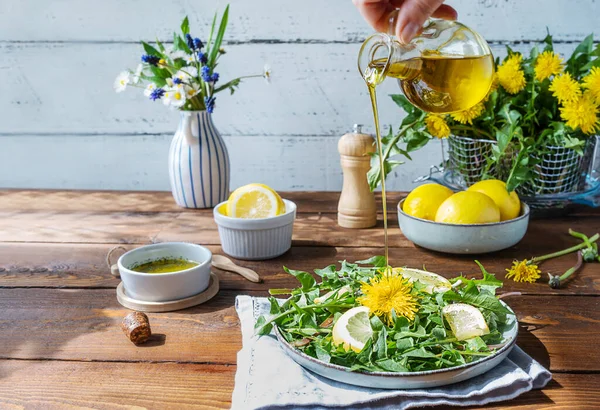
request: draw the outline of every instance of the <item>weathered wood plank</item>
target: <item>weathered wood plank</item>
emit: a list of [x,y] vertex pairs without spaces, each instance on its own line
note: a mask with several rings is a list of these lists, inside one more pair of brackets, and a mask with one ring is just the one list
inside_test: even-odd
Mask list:
[[172,409],[230,408],[234,380],[235,366],[162,363],[93,363],[46,361],[5,361],[0,361],[0,406],[4,409],[91,409]]
[[129,310],[118,304],[114,290],[88,290],[12,289],[1,291],[0,306],[3,312],[0,322],[1,333],[9,339],[0,350],[0,358],[43,358],[92,361],[165,361],[236,364],[236,352],[241,348],[241,337],[237,315],[233,307],[235,294],[229,291],[222,291],[208,303],[183,311],[149,315],[153,335],[152,340],[138,347],[131,343],[121,330],[120,323]]
[[[125,3],[111,0],[100,3],[71,1],[53,2],[6,0],[0,14],[0,38],[16,41],[46,41],[50,40],[67,41],[138,41],[142,39],[153,40],[156,35],[165,40],[171,40],[172,31],[178,27],[182,17],[186,12],[190,17],[190,23],[194,34],[204,36],[210,25],[216,2],[208,0],[189,2],[132,1]],[[357,41],[372,32],[351,3],[346,1],[334,1],[306,0],[300,3],[288,2],[283,6],[279,0],[263,0],[251,2],[240,0],[230,0],[232,7],[227,39],[238,41]],[[535,3],[516,0],[501,1],[497,0],[476,1],[468,0],[454,0],[451,4],[458,10],[461,21],[477,30],[488,39],[507,40],[542,39],[547,25],[557,39],[566,40],[578,39],[597,29],[595,17],[600,11],[598,4],[592,0],[556,0],[544,3],[543,13]]]
[[[142,51],[138,44],[78,44],[60,43],[0,44],[4,64],[0,68],[3,91],[0,107],[3,117],[0,134],[32,135],[41,134],[97,135],[106,134],[172,134],[176,128],[179,116],[159,103],[150,101],[136,88],[117,95],[110,86],[116,74],[127,66],[135,67]],[[340,136],[349,130],[354,123],[373,124],[366,87],[356,69],[359,44],[341,44],[333,46],[326,44],[244,44],[232,46],[219,67],[222,79],[261,72],[266,60],[273,66],[273,84],[267,85],[260,79],[246,80],[234,96],[219,94],[214,116],[217,128],[225,135],[247,135],[281,137],[284,141],[274,141],[281,149],[289,136]],[[380,89],[381,124],[398,125],[403,114],[386,94],[400,92],[396,81],[387,81]],[[72,84],[88,84],[90,78],[103,80],[93,87],[87,87],[85,94]],[[570,53],[575,44],[561,44],[556,50]],[[493,52],[500,56],[507,54],[503,45],[494,45]],[[257,155],[262,148],[247,145],[248,155]],[[529,51],[530,44],[515,44],[515,50]],[[128,159],[137,163],[145,156],[143,151]],[[18,159],[25,158],[22,154],[8,164],[20,170]],[[46,70],[38,70],[38,61],[44,61]],[[118,167],[122,165],[107,158],[106,162]],[[302,147],[301,141],[294,150],[298,155]],[[92,147],[92,153],[109,152]],[[31,112],[35,112],[35,121],[31,121]],[[244,61],[243,68],[235,62]],[[36,151],[30,148],[26,154]]]
[[[182,208],[176,205],[170,192],[160,191],[121,191],[59,190],[28,190],[14,189],[12,190],[0,190],[0,210],[7,212],[21,211],[26,212],[37,211],[60,212],[86,212],[92,209],[99,212],[138,212],[142,213],[161,212],[182,212],[199,213],[203,212],[210,214],[213,210],[197,210]],[[334,191],[279,191],[281,196],[296,203],[298,213],[337,213],[337,208],[340,192]],[[407,195],[407,192],[388,190],[387,197],[387,206],[388,212],[395,212],[398,202]],[[574,215],[600,215],[600,209],[583,206],[576,208]],[[381,207],[381,194],[376,192],[377,209],[380,214]]]
[[[173,241],[185,241],[207,245],[219,245],[220,241],[212,215],[208,211],[194,212],[174,212],[152,213],[120,212],[22,212],[0,212],[0,242],[45,242],[94,243],[143,243]],[[337,224],[337,215],[330,213],[301,213],[297,215],[294,227],[293,246],[318,246],[379,247],[384,243],[381,216],[376,228],[352,230],[341,228]],[[531,222],[526,237],[514,248],[521,251],[521,257],[529,257],[568,247],[574,240],[566,234],[569,228],[593,234],[592,228],[597,227],[598,215],[592,214],[588,216],[571,216],[553,219],[550,223],[542,220]],[[398,229],[396,213],[390,213],[388,219],[390,228],[389,235],[391,247],[415,247]],[[548,238],[552,238],[551,248],[547,243]]]
[[[47,410],[66,407],[73,408],[121,409],[127,407],[192,409],[197,408],[230,408],[236,366],[160,363],[92,363],[49,361],[0,361],[3,377],[0,381],[0,405],[9,409],[15,408],[40,409]],[[535,409],[539,410],[563,408],[593,409],[600,398],[600,374],[568,374],[554,373],[552,382],[543,390],[532,391],[510,401],[490,405],[485,408]],[[77,394],[73,395],[73,389],[65,386],[76,387]]]
[[[105,261],[106,254],[114,245],[110,244],[26,244],[2,243],[0,247],[0,287],[115,288],[120,282],[110,274]],[[353,261],[362,260],[381,253],[381,248],[305,247],[297,246],[279,258],[267,261],[236,261],[241,265],[256,270],[264,281],[259,284],[254,284],[235,274],[214,269],[219,274],[221,289],[239,291],[265,290],[272,288],[297,287],[295,279],[283,272],[282,265],[293,269],[309,271],[343,260]],[[586,264],[562,289],[554,290],[547,285],[547,278],[543,276],[537,284],[517,283],[505,279],[505,269],[510,266],[513,259],[524,257],[524,252],[518,248],[498,254],[476,256],[487,269],[505,282],[504,292],[518,291],[524,294],[573,295],[600,295],[599,264]],[[473,256],[444,256],[418,248],[391,248],[390,259],[396,266],[422,267],[450,278],[460,274],[480,276],[479,270],[473,262]],[[549,261],[541,265],[544,272],[559,274],[567,270],[575,261],[575,255]],[[212,253],[222,254],[220,246],[208,246]],[[126,244],[126,250],[135,247]],[[114,264],[119,253],[113,259]]]
[[[201,211],[185,209],[177,206],[170,192],[158,191],[145,192],[141,191],[95,191],[31,190],[2,190],[0,194],[0,211],[24,211],[79,212],[93,210],[103,212],[212,212],[212,210]],[[298,207],[297,212],[336,213],[340,192],[296,192],[279,192],[284,198],[294,201]],[[391,191],[388,195],[388,204],[391,208],[405,193]],[[380,195],[376,194],[379,201]]]
[[[155,339],[144,346],[135,346],[121,333],[120,322],[129,311],[118,305],[113,290],[7,289],[0,289],[0,310],[4,313],[0,322],[0,358],[80,360],[89,361],[182,361],[186,362],[236,364],[236,353],[241,347],[238,318],[232,305],[237,292],[223,291],[208,303],[183,311],[149,315]],[[560,297],[529,296],[511,298],[507,301],[517,314],[521,324],[518,344],[527,352],[554,371],[600,371],[600,355],[589,347],[600,343],[597,326],[600,321],[600,298],[585,296],[566,296]],[[243,292],[263,296],[266,292]]]
[[[20,187],[66,189],[170,190],[167,165],[168,151],[172,135],[140,136],[116,135],[110,136],[0,136],[2,147],[0,154],[0,187]],[[224,140],[228,146],[232,168],[231,189],[252,182],[262,182],[278,190],[340,190],[342,183],[342,175],[337,148],[338,137],[289,137],[225,136]],[[428,174],[430,165],[441,161],[441,151],[437,140],[413,155],[413,160],[395,169],[388,179],[387,187],[391,190],[410,190],[416,185],[411,182],[420,176]],[[26,154],[29,162],[37,166],[23,166],[22,158]],[[40,172],[40,169],[52,169],[51,173]],[[98,155],[100,151],[111,155]]]

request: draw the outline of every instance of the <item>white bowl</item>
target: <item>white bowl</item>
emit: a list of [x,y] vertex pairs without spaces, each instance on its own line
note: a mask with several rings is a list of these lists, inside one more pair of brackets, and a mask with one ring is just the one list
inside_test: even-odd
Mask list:
[[214,208],[214,219],[217,224],[223,252],[235,258],[249,260],[263,260],[277,257],[288,251],[291,247],[294,220],[296,215],[296,205],[291,201],[283,199],[286,209],[285,213],[274,217],[253,219],[235,218],[224,215],[223,211],[226,206],[226,201],[221,203]]
[[[120,276],[124,284],[126,295],[137,300],[152,302],[161,302],[182,299],[195,295],[205,290],[209,285],[212,256],[211,251],[202,246],[189,243],[171,242],[143,246],[132,250],[122,255],[117,261]],[[170,273],[152,274],[137,272],[130,269],[135,266],[161,258],[181,258],[196,262],[200,265],[184,270]]]
[[401,231],[409,240],[421,247],[441,252],[456,254],[479,254],[493,252],[508,248],[518,243],[524,236],[528,226],[530,211],[528,204],[522,203],[520,216],[511,220],[495,223],[462,225],[458,224],[441,223],[423,219],[408,215],[402,209],[403,199],[398,205],[398,220]]

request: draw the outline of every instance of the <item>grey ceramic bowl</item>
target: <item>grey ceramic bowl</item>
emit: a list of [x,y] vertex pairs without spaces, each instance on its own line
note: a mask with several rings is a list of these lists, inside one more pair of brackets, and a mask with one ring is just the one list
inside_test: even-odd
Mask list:
[[[460,382],[480,375],[490,370],[502,362],[514,347],[518,332],[518,322],[514,313],[507,318],[507,326],[503,333],[504,345],[491,355],[470,363],[446,369],[411,372],[375,372],[351,371],[346,367],[323,362],[306,354],[295,348],[286,341],[277,327],[275,327],[275,333],[283,349],[292,359],[305,368],[324,377],[345,383],[363,387],[387,389],[410,389],[431,388]],[[501,303],[512,311],[502,300]]]
[[530,211],[528,204],[522,203],[520,216],[511,220],[496,223],[461,225],[435,222],[414,217],[407,214],[402,210],[404,199],[398,205],[398,220],[401,231],[410,241],[424,248],[446,253],[459,254],[478,254],[494,252],[514,246],[524,237],[528,226]]

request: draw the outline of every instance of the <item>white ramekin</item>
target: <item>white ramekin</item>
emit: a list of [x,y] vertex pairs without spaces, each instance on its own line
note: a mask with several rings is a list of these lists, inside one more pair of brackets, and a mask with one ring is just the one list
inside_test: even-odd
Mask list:
[[214,218],[217,225],[223,251],[227,254],[237,259],[254,260],[261,260],[274,258],[283,254],[291,248],[293,226],[296,214],[296,205],[291,201],[284,199],[286,210],[284,214],[275,217],[256,219],[233,218],[225,215],[220,211],[225,208],[226,201],[221,203],[214,208]]
[[[212,258],[212,252],[201,245],[179,242],[168,242],[144,246],[131,250],[120,257],[117,262],[120,275],[124,285],[127,296],[143,301],[154,302],[161,302],[181,299],[195,295],[205,290],[209,284]],[[158,274],[152,274],[137,272],[129,268],[161,258],[183,258],[199,263],[199,265],[182,271]]]

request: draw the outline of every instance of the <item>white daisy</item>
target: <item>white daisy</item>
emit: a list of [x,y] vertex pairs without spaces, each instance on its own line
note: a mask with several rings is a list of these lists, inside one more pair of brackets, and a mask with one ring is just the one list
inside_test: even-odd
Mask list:
[[140,82],[141,76],[143,69],[143,65],[141,64],[139,64],[136,69],[135,73],[133,74],[132,81],[133,84],[137,84]]
[[114,82],[114,88],[117,93],[119,93],[123,91],[127,88],[127,86],[131,81],[131,73],[128,71],[122,71],[117,77]]
[[196,60],[193,54],[185,57],[186,62],[189,64],[195,64],[196,62]]
[[166,91],[163,98],[163,102],[165,105],[169,105],[176,108],[182,107],[186,102],[186,94],[183,88],[178,88],[174,89],[170,89]]
[[267,83],[268,84],[272,83],[271,82],[272,76],[272,72],[271,68],[269,64],[265,64],[264,66],[263,73],[263,77]]
[[185,71],[188,74],[193,77],[197,77],[198,73],[197,67],[195,66],[186,66],[181,69],[181,70]]
[[144,91],[144,95],[147,97],[149,97],[156,88],[157,88],[156,85],[157,84],[152,83],[148,84]]
[[190,99],[199,93],[199,86],[196,84],[192,83],[191,85],[185,85],[183,88],[184,91],[187,99]]
[[169,52],[169,56],[172,60],[179,59],[187,59],[188,55],[188,54],[181,50],[177,50],[171,49]]

